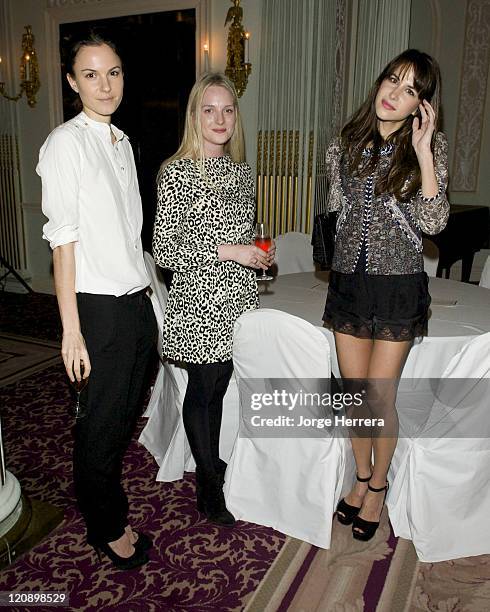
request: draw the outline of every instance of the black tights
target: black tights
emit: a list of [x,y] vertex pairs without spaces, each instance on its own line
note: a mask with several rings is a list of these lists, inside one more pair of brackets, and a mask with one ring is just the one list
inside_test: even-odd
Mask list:
[[183,405],[183,418],[184,426],[189,443],[196,465],[203,476],[212,478],[216,474],[220,464],[219,455],[219,440],[222,416],[223,399],[229,384],[233,369],[232,360],[207,364],[187,363],[188,383]]

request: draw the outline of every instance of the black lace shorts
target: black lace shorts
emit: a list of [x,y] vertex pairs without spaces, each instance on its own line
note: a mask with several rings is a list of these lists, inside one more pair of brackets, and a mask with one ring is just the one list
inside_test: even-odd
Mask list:
[[323,319],[327,327],[335,331],[355,336],[359,338],[398,341],[413,340],[416,336],[427,335],[429,305],[431,300],[428,290],[428,275],[424,272],[405,275],[370,275],[362,273],[345,274],[331,270],[327,298]]

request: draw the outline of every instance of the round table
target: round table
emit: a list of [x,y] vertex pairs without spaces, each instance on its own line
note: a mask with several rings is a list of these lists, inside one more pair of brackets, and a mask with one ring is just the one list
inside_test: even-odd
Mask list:
[[[480,529],[490,511],[490,497],[482,483],[490,468],[490,452],[486,435],[461,437],[462,423],[484,423],[488,400],[484,392],[480,400],[471,404],[472,419],[466,420],[460,406],[449,418],[442,418],[433,391],[439,389],[437,379],[450,377],[459,366],[486,365],[489,345],[481,338],[485,351],[468,357],[465,346],[490,330],[490,290],[464,283],[430,277],[429,289],[432,298],[428,336],[416,339],[409,353],[402,375],[397,402],[400,425],[400,434],[389,472],[390,487],[386,502],[395,535],[412,540],[421,561],[431,562],[489,553],[490,537]],[[321,326],[328,280],[328,273],[298,273],[281,276],[260,288],[261,307],[281,310],[301,318],[317,326]],[[354,479],[355,465],[351,454],[346,453],[346,463],[341,496],[349,490]],[[324,327],[317,327],[325,333],[331,348],[332,372],[339,377],[333,333]],[[439,423],[446,428],[454,422],[454,428],[440,436],[434,426]],[[401,386],[405,394],[400,396]]]
[[[433,277],[429,278],[429,289],[432,299],[429,322],[428,337],[416,338],[403,372],[403,377],[419,378],[440,377],[450,359],[473,336],[490,332],[490,290],[466,283]],[[259,283],[260,307],[280,310],[299,317],[323,329],[334,349],[333,334],[323,326],[322,320],[328,283],[328,272],[306,272],[279,276],[272,281]],[[335,358],[335,351],[332,349],[332,368],[335,374],[338,369]]]

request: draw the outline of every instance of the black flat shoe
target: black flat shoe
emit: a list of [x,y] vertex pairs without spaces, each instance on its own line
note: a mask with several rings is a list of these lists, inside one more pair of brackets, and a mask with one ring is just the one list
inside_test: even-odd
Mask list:
[[137,532],[133,530],[133,533],[138,536],[137,541],[132,545],[136,548],[145,552],[149,550],[153,547],[153,542],[149,536],[141,532]]
[[116,569],[123,570],[130,570],[141,566],[147,563],[149,559],[145,551],[138,549],[135,545],[135,551],[129,558],[121,557],[110,547],[108,543],[104,543],[94,547],[94,548],[100,562],[102,561],[101,556],[102,551],[112,562]]
[[[379,526],[380,522],[368,521],[358,516],[355,516],[353,522],[352,532],[355,539],[362,541],[368,541],[373,538]],[[372,492],[378,493],[384,491],[384,497],[380,515],[381,515],[389,486],[387,482],[383,488],[375,488],[368,484],[368,489]]]
[[[346,502],[344,498],[339,501],[336,510],[337,520],[344,525],[350,525],[359,512],[361,507],[352,506]],[[365,478],[361,478],[356,474],[357,481],[362,482],[367,482],[370,480],[371,476]]]

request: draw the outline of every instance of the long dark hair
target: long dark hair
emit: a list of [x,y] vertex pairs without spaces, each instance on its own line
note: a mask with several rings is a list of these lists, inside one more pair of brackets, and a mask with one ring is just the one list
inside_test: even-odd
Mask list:
[[[429,55],[414,49],[408,49],[390,61],[378,77],[364,102],[343,128],[341,134],[342,142],[345,153],[348,157],[350,171],[361,176],[366,176],[372,173],[378,163],[381,147],[385,144],[378,130],[378,120],[375,108],[375,100],[381,83],[399,70],[402,76],[412,67],[414,74],[414,87],[420,99],[429,101],[435,112],[435,134],[439,126],[440,104],[440,70],[436,61]],[[375,193],[393,193],[399,201],[408,201],[421,186],[420,168],[411,141],[413,116],[409,115],[397,130],[388,137],[386,142],[396,144],[390,168],[386,174],[378,178],[375,188]],[[362,165],[363,151],[368,146],[373,148],[369,163]],[[430,147],[434,149],[434,136]]]

